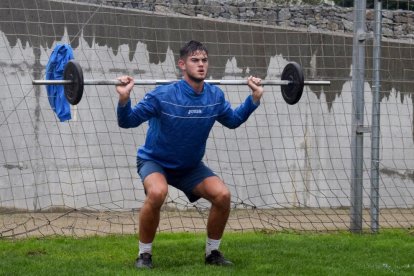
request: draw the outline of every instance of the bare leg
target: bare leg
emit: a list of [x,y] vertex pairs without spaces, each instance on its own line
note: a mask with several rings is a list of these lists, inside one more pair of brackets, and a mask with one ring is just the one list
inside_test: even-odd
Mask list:
[[216,176],[212,176],[207,178],[193,190],[195,194],[210,201],[212,205],[210,211],[208,219],[207,228],[207,232],[208,238],[219,240],[222,236],[229,216],[230,210],[230,203],[231,197],[230,193],[228,189],[220,178]]
[[144,203],[140,211],[139,218],[139,238],[141,242],[146,243],[151,243],[154,239],[156,232],[160,219],[160,210],[163,203],[167,195],[168,190],[168,186],[165,178],[162,174],[158,173],[152,173],[146,177],[144,181],[144,185],[147,195]]

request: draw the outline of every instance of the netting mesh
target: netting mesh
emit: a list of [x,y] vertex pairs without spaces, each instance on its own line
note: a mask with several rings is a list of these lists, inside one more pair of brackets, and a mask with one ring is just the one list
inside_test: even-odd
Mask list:
[[[0,4],[0,237],[61,234],[70,235],[117,233],[136,233],[137,215],[145,197],[142,185],[136,171],[136,149],[144,142],[147,125],[127,130],[118,127],[116,119],[117,96],[113,86],[86,86],[81,103],[71,107],[72,120],[60,123],[49,104],[45,87],[31,85],[32,79],[44,79],[46,65],[56,43],[68,43],[73,47],[75,59],[81,64],[86,79],[114,79],[126,73],[138,79],[172,79],[180,77],[176,64],[179,49],[184,42],[193,39],[202,41],[209,49],[210,77],[216,79],[243,79],[252,74],[267,79],[279,79],[284,66],[291,60],[303,65],[306,80],[321,79],[331,80],[331,86],[306,86],[299,104],[290,106],[285,103],[278,86],[266,86],[262,104],[244,125],[233,131],[216,124],[211,132],[204,161],[224,180],[232,194],[232,210],[227,230],[283,229],[320,231],[349,229],[352,111],[352,34],[294,27],[270,22],[267,17],[261,22],[256,18],[251,22],[172,14],[168,10],[140,11],[131,7],[121,8],[73,2],[37,0],[6,0]],[[399,40],[385,40],[382,47],[380,199],[380,227],[411,227],[414,222],[414,178],[413,43],[406,38]],[[171,187],[163,208],[159,231],[197,231],[205,229],[209,203],[203,199],[191,205],[183,193]],[[369,228],[370,140],[366,134],[364,153],[364,203],[363,226]],[[370,125],[371,113],[372,44],[367,43],[365,110],[366,125]],[[227,99],[236,107],[250,92],[246,86],[223,86]],[[131,100],[136,103],[155,86],[137,86]],[[221,8],[221,4],[212,1],[211,7]],[[314,7],[301,6],[310,14]],[[254,4],[246,2],[246,11]],[[405,26],[413,27],[410,20]],[[187,3],[180,8],[190,8]]]

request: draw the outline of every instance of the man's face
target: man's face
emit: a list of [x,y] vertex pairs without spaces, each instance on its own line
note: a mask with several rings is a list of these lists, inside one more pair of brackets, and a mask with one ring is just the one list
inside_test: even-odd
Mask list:
[[184,76],[196,82],[200,82],[204,80],[206,77],[208,69],[208,57],[206,52],[204,51],[196,51],[184,59],[180,59],[178,64],[180,68],[183,72]]

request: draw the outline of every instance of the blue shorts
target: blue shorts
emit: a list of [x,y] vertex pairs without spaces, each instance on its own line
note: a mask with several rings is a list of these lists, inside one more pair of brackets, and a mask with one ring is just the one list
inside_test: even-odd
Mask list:
[[180,190],[185,193],[190,202],[194,202],[201,198],[193,194],[192,190],[206,178],[212,176],[216,176],[216,174],[201,161],[196,167],[189,169],[179,170],[164,168],[156,162],[149,160],[144,160],[137,157],[137,170],[143,183],[146,177],[152,173],[156,172],[160,173],[164,175],[166,179],[168,184]]

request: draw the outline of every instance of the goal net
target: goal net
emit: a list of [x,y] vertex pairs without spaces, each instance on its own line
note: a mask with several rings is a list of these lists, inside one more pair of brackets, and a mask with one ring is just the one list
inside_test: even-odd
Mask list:
[[[78,235],[137,232],[139,210],[145,198],[142,184],[136,170],[136,150],[144,141],[148,124],[132,129],[122,129],[117,125],[116,110],[118,97],[113,86],[86,86],[81,103],[71,107],[71,121],[60,122],[50,106],[45,86],[33,86],[32,79],[45,79],[45,69],[54,47],[59,43],[71,44],[75,58],[82,66],[85,79],[113,79],[126,74],[138,79],[174,79],[180,77],[177,62],[180,46],[191,38],[203,42],[209,49],[210,79],[242,79],[255,75],[267,80],[277,79],[288,62],[295,61],[303,67],[306,80],[331,80],[331,86],[305,86],[302,98],[296,105],[286,105],[279,86],[267,86],[260,106],[243,125],[232,131],[217,123],[210,134],[204,162],[225,181],[232,193],[231,210],[227,231],[273,230],[324,231],[349,229],[351,160],[352,106],[352,34],[347,28],[347,22],[352,23],[352,8],[321,6],[286,7],[251,1],[233,1],[229,4],[206,0],[206,5],[192,5],[169,1],[161,3],[148,1],[85,1],[7,0],[0,3],[0,237],[21,237],[35,235]],[[414,46],[408,35],[383,40],[381,76],[380,212],[380,226],[410,228],[414,223],[414,83]],[[204,231],[210,204],[203,199],[191,204],[184,194],[170,186],[169,193],[162,209],[159,231]],[[370,135],[366,134],[364,143],[363,203],[363,227],[369,229],[370,169]],[[372,43],[368,42],[365,93],[365,124],[370,126],[372,94]],[[221,86],[234,108],[250,94],[247,86]],[[143,85],[134,87],[132,102],[136,103],[155,86]],[[409,26],[386,21],[387,26]],[[326,19],[333,14],[339,15],[337,21]]]

